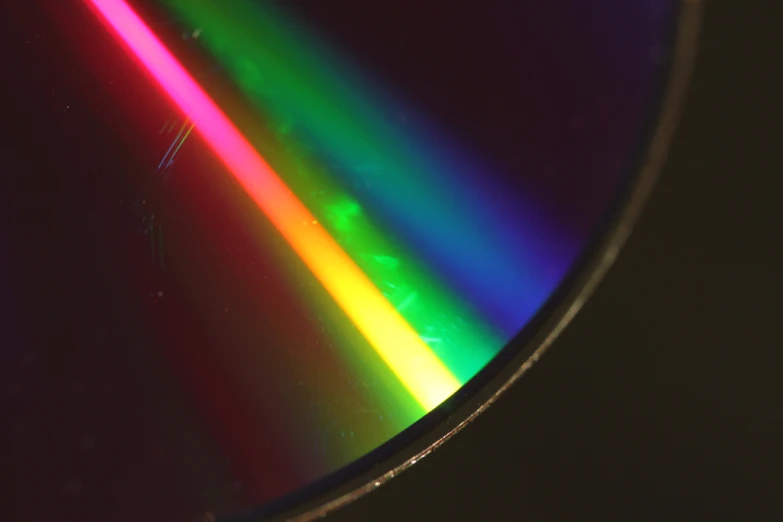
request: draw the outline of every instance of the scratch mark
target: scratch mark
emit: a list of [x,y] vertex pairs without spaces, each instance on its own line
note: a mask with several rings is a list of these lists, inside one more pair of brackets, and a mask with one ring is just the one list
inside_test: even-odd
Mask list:
[[188,121],[186,120],[180,128],[179,132],[176,137],[172,142],[169,148],[163,157],[161,161],[158,166],[158,170],[164,168],[164,164],[179,140],[185,131],[185,127],[187,126]]
[[166,166],[167,169],[173,162],[175,157],[184,143],[190,135],[195,125],[196,124],[191,124],[184,136],[181,139],[175,150],[173,152],[169,161]]

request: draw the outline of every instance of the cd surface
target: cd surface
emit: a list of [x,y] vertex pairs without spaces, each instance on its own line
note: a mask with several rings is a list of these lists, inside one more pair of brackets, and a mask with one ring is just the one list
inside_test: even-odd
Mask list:
[[0,303],[3,332],[0,369],[9,439],[2,451],[11,478],[11,520],[248,520],[302,512],[385,473],[434,431],[521,353],[559,303],[625,203],[667,83],[680,9],[675,1],[612,2],[435,2],[135,0],[27,1],[2,6],[8,71],[3,172],[0,176]]

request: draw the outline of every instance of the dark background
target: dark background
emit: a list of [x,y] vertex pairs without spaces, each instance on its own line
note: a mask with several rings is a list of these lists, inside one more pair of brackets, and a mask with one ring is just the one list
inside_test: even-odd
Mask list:
[[687,104],[665,171],[629,243],[593,298],[538,365],[472,425],[431,456],[375,492],[330,517],[334,521],[517,519],[532,521],[589,520],[783,520],[783,342],[781,336],[781,223],[783,165],[778,150],[783,136],[783,6],[779,1],[708,1],[701,47]]

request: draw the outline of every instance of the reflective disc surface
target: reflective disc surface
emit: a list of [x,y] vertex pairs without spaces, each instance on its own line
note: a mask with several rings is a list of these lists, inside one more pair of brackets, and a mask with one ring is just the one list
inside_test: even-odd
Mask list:
[[248,514],[273,514],[351,480],[406,447],[460,404],[521,347],[512,342],[536,327],[618,209],[659,106],[671,56],[678,6],[670,0],[530,2],[492,0],[488,2],[316,0],[263,1],[241,0],[30,0],[2,4],[5,50],[3,167],[0,176],[0,410],[7,439],[0,451],[11,480],[10,520],[194,521]]

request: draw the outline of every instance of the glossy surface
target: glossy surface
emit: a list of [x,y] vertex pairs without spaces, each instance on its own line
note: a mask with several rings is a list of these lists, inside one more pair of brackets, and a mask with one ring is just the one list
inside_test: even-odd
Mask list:
[[[50,517],[57,513],[88,520],[190,520],[207,512],[230,513],[279,500],[359,459],[419,421],[482,370],[544,305],[580,257],[620,192],[654,104],[674,12],[667,2],[600,2],[588,8],[577,1],[558,7],[499,2],[493,10],[402,2],[372,7],[363,2],[159,1],[85,0],[58,4],[43,1],[4,7],[12,80],[1,197],[0,250],[4,344],[0,374],[9,385],[3,414],[10,417],[10,458],[18,520]],[[57,496],[58,512],[32,499]]]

